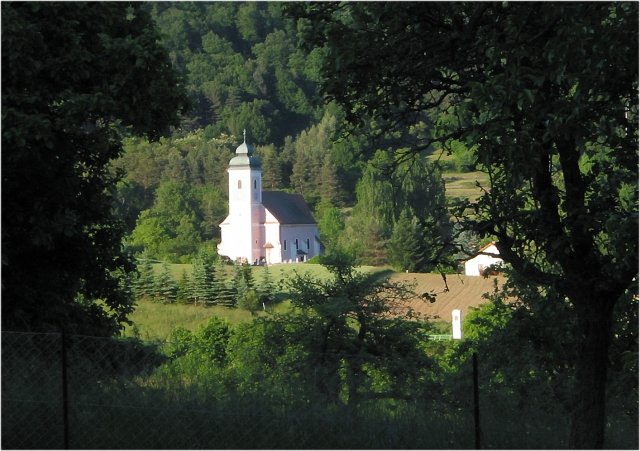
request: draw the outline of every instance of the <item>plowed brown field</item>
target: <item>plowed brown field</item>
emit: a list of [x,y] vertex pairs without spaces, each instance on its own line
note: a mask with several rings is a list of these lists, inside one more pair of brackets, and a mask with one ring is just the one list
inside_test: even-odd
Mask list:
[[[500,276],[494,276],[489,278],[451,274],[446,276],[446,285],[441,275],[437,274],[405,273],[396,273],[391,277],[391,281],[402,281],[414,284],[416,293],[430,293],[435,295],[435,302],[432,303],[426,300],[413,300],[408,305],[416,312],[431,319],[447,321],[451,321],[451,312],[455,309],[460,309],[464,318],[470,307],[475,307],[487,301],[481,295],[493,291],[495,279],[500,285],[506,280]],[[445,291],[447,286],[449,291]]]

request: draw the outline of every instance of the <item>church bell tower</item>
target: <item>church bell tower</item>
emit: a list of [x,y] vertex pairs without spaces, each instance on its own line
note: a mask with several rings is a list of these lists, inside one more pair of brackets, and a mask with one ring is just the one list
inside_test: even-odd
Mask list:
[[218,246],[218,254],[227,256],[233,260],[241,260],[251,264],[260,259],[263,253],[261,244],[263,240],[260,224],[263,215],[262,198],[262,177],[260,160],[253,156],[254,148],[246,142],[246,129],[243,143],[237,147],[235,156],[230,161],[228,170],[229,182],[229,214],[227,218],[221,225],[221,242]]

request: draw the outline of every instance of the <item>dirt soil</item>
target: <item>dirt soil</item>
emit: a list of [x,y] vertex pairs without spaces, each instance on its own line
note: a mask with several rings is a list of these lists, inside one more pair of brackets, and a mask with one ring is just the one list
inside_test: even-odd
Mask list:
[[487,278],[482,277],[453,274],[446,275],[446,285],[441,274],[403,273],[396,273],[391,277],[391,281],[402,281],[415,284],[415,292],[421,294],[426,292],[436,296],[433,303],[427,300],[417,299],[410,302],[409,306],[416,312],[430,319],[441,320],[450,322],[453,309],[461,309],[463,318],[471,307],[476,307],[488,301],[481,296],[494,290],[494,284],[496,280],[500,286],[506,280],[501,276],[491,276]]

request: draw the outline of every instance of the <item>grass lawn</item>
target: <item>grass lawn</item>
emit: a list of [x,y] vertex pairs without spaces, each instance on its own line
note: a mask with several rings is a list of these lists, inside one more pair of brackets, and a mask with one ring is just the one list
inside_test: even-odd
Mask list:
[[446,194],[448,198],[466,198],[473,200],[477,199],[482,193],[482,189],[477,186],[478,182],[485,190],[488,186],[487,174],[475,171],[474,172],[460,173],[448,173],[443,175],[443,179],[445,180]]
[[[176,327],[183,327],[194,332],[212,317],[220,317],[233,324],[251,321],[253,317],[248,311],[235,308],[187,304],[166,304],[145,300],[141,300],[136,303],[136,308],[129,318],[133,322],[133,326],[126,326],[124,336],[137,336],[143,340],[150,341],[165,341]],[[282,264],[269,266],[272,282],[279,292],[283,281],[297,273],[301,275],[307,274],[320,279],[329,277],[329,271],[320,264]],[[192,264],[169,264],[171,276],[177,281],[181,279],[184,272],[190,275],[192,270]],[[270,307],[270,312],[283,312],[287,310],[290,304],[287,300]],[[252,267],[254,279],[259,284],[265,267]],[[233,271],[233,266],[225,266],[226,277],[231,278]],[[372,267],[361,267],[362,271],[369,272],[384,269]],[[162,270],[163,264],[153,264],[156,274]],[[264,311],[257,314],[264,315]]]
[[137,301],[136,310],[128,318],[133,322],[133,326],[127,326],[124,333],[127,336],[136,336],[146,341],[165,341],[172,331],[179,326],[194,331],[207,322],[210,318],[215,316],[222,317],[233,323],[250,320],[250,313],[246,311],[237,309],[230,309],[216,306],[210,307],[179,304],[165,304],[144,300]]
[[[223,318],[233,325],[250,321],[254,318],[247,310],[217,306],[210,306],[187,304],[166,304],[145,300],[137,301],[136,310],[128,318],[133,322],[133,326],[126,326],[124,336],[137,336],[144,341],[165,341],[176,327],[182,327],[191,331],[195,331],[214,317]],[[290,304],[285,301],[271,308],[270,312],[284,312]],[[259,311],[258,315],[266,314]]]
[[[445,183],[446,195],[448,199],[465,198],[474,201],[482,194],[482,190],[477,187],[476,183],[480,183],[480,185],[486,189],[489,185],[488,174],[478,171],[466,172],[462,172],[450,169],[445,169],[442,174]],[[442,163],[447,163],[455,161],[454,156],[437,151],[428,157],[432,161],[439,161]]]

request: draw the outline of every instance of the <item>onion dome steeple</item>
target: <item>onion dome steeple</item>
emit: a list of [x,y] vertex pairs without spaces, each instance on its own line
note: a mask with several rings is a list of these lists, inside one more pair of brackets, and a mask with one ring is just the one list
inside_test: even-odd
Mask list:
[[243,132],[243,143],[238,146],[236,150],[236,156],[230,160],[230,165],[235,167],[240,166],[247,166],[253,168],[259,168],[261,165],[259,159],[253,156],[254,151],[254,147],[246,142],[246,128]]

